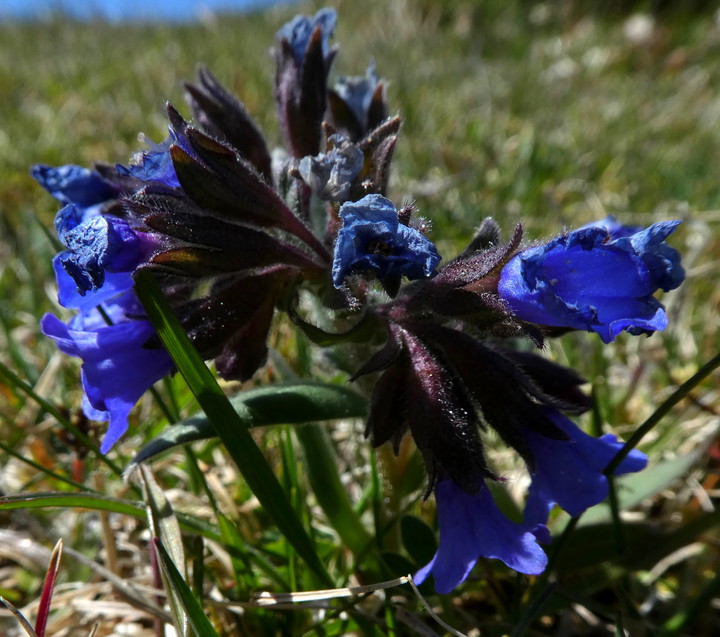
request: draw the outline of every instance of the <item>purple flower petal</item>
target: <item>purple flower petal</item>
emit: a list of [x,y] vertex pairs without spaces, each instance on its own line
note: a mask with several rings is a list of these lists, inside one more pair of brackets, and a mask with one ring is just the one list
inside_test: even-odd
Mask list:
[[170,146],[177,145],[191,157],[196,158],[196,154],[188,140],[183,134],[178,134],[171,127],[168,137],[162,142],[158,144],[146,139],[149,149],[135,153],[130,164],[126,166],[117,163],[116,168],[120,174],[131,176],[149,182],[157,182],[172,188],[177,188],[181,186],[176,173],[170,152]]
[[133,287],[134,281],[131,272],[105,273],[104,281],[101,286],[82,295],[79,292],[76,282],[67,272],[63,266],[62,260],[67,253],[63,252],[55,256],[52,262],[58,288],[58,302],[64,307],[70,309],[76,309],[82,312],[89,312],[98,305]]
[[75,282],[81,295],[89,291],[96,290],[103,285],[106,272],[131,272],[137,267],[141,254],[139,237],[124,220],[113,216],[96,214],[87,216],[72,203],[58,212],[56,223],[59,239],[68,249],[59,255],[62,266]]

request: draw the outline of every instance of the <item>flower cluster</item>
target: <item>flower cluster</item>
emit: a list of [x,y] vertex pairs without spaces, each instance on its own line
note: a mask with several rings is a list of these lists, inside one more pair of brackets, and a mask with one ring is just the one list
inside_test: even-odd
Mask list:
[[[438,592],[449,592],[467,577],[479,557],[496,558],[521,573],[539,574],[548,562],[540,543],[547,540],[546,522],[554,504],[576,516],[608,496],[605,468],[622,445],[614,436],[588,437],[567,417],[590,408],[580,375],[514,344],[521,338],[541,348],[545,339],[572,330],[595,331],[606,344],[625,331],[635,336],[665,329],[668,317],[654,293],[674,289],[684,280],[678,252],[665,242],[679,222],[657,223],[645,229],[623,226],[611,218],[530,246],[524,244],[521,226],[504,243],[497,223],[487,218],[464,252],[444,264],[413,204],[398,208],[387,196],[389,171],[401,120],[388,114],[384,84],[371,64],[364,75],[327,83],[338,49],[329,45],[336,23],[335,11],[325,9],[311,17],[299,16],[277,32],[274,98],[285,149],[271,156],[263,135],[242,104],[204,68],[185,89],[194,124],[168,105],[168,138],[138,153],[128,165],[33,167],[33,176],[63,205],[54,222],[64,250],[54,259],[59,304],[77,312],[67,323],[47,314],[40,325],[63,352],[81,358],[85,415],[110,423],[101,448],[106,453],[127,429],[130,410],[144,392],[174,368],[132,288],[137,272],[151,270],[198,352],[226,379],[248,380],[266,361],[268,332],[274,316],[281,311],[312,337],[324,331],[299,315],[313,311],[300,301],[309,295],[341,324],[359,315],[352,329],[327,335],[350,346],[361,329],[367,343],[383,343],[351,377],[374,376],[366,433],[375,446],[412,436],[427,469],[429,494],[435,492],[441,545],[433,560],[416,574],[418,582],[433,574]],[[488,460],[482,434],[489,427],[525,462],[532,481],[523,520],[507,520],[492,497],[502,481]],[[640,470],[647,462],[643,454],[633,450],[616,469],[617,475]]]

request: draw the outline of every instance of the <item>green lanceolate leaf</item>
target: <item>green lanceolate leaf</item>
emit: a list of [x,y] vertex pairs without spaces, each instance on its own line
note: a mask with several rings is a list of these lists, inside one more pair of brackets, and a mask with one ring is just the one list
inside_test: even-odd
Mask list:
[[202,360],[173,314],[157,284],[149,272],[138,272],[136,279],[136,291],[154,327],[195,397],[250,488],[265,510],[318,579],[326,586],[335,585],[317,552],[316,548],[291,505],[283,489],[244,423],[251,418],[245,405],[233,407],[222,391],[213,375]]
[[208,618],[201,604],[193,594],[190,588],[183,578],[167,551],[159,540],[155,538],[154,543],[169,590],[179,601],[182,606],[190,626],[197,637],[220,637]]
[[412,515],[404,515],[400,521],[401,536],[404,547],[413,560],[420,566],[427,564],[433,557],[437,549],[437,544],[435,533],[429,525],[420,518]]
[[337,467],[337,456],[327,433],[324,429],[315,424],[296,428],[295,433],[302,449],[305,460],[305,470],[318,502],[344,544],[356,555],[365,553],[371,545],[372,539],[362,524],[349,499],[345,488],[341,483]]
[[[364,398],[348,388],[341,386],[306,382],[265,387],[241,393],[230,400],[245,428],[281,424],[296,424],[365,416],[367,412],[367,404]],[[176,446],[218,436],[206,415],[201,413],[192,416],[169,427],[138,452],[126,469],[126,474],[132,472],[138,464]]]
[[[149,525],[153,534],[168,551],[168,556],[177,567],[184,567],[185,557],[179,523],[169,502],[148,468],[143,466],[141,470],[142,481]],[[161,570],[163,582],[168,592],[168,599],[176,630],[184,637],[189,636],[189,622],[184,606],[170,582],[165,569]]]

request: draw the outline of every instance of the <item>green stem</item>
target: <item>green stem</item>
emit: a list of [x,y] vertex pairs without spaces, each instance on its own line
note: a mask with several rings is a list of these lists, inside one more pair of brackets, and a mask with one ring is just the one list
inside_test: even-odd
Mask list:
[[362,524],[349,499],[345,489],[340,481],[336,467],[336,455],[326,431],[321,425],[310,424],[294,428],[295,434],[299,442],[306,460],[305,467],[311,486],[320,506],[345,545],[356,555],[366,551],[373,540]]
[[719,353],[697,371],[691,378],[684,383],[667,399],[653,413],[633,434],[627,441],[623,447],[614,457],[603,472],[606,476],[613,474],[627,456],[639,443],[645,435],[650,432],[671,409],[691,392],[694,388],[720,365],[720,355]]

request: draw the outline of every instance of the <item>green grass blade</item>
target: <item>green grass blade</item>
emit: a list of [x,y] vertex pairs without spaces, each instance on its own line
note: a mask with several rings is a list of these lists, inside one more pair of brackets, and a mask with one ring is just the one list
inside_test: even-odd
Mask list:
[[89,493],[49,492],[39,492],[0,497],[0,511],[7,511],[11,510],[55,507],[64,508],[85,508],[95,510],[106,511],[143,518],[145,512],[140,504],[99,494]]
[[299,520],[280,484],[241,418],[225,396],[214,377],[190,342],[168,305],[152,275],[146,271],[137,274],[136,291],[151,321],[182,375],[250,488],[265,510],[311,570],[324,585],[332,587],[334,583],[318,554],[312,541]]
[[158,555],[163,572],[166,576],[169,587],[168,593],[176,595],[182,605],[187,616],[188,622],[197,637],[220,637],[207,616],[203,608],[181,575],[172,559],[158,538],[154,538],[153,543]]
[[661,633],[665,637],[671,637],[686,632],[688,625],[691,625],[693,620],[702,615],[702,611],[711,606],[713,601],[720,593],[720,573],[716,573],[714,576],[700,592],[700,593],[691,600],[685,609],[676,614],[666,622]]
[[89,450],[91,451],[118,476],[122,475],[121,468],[100,451],[99,447],[86,435],[70,422],[68,418],[63,415],[57,407],[37,394],[32,387],[21,379],[11,370],[0,361],[0,378],[4,377],[11,387],[19,390],[33,400],[44,410],[55,418],[61,426],[66,429]]
[[48,477],[73,487],[82,491],[94,492],[96,491],[64,475],[57,473],[17,452],[0,440],[0,449],[17,460],[26,464],[36,470],[40,475],[44,474]]
[[[61,508],[77,508],[112,512],[122,515],[126,515],[140,519],[146,519],[146,512],[142,503],[134,502],[94,493],[45,492],[39,492],[0,497],[0,511],[8,511],[26,509]],[[178,513],[177,516],[181,526],[185,531],[203,536],[208,539],[221,542],[221,536],[212,525],[191,515]]]
[[[163,546],[168,547],[168,555],[175,565],[184,567],[185,557],[179,523],[169,502],[155,480],[151,472],[146,466],[141,466],[141,475],[147,510],[148,521],[154,537],[158,539]],[[188,619],[184,606],[171,585],[163,568],[161,572],[164,584],[169,593],[169,603],[176,630],[184,637],[187,637],[189,628]]]

